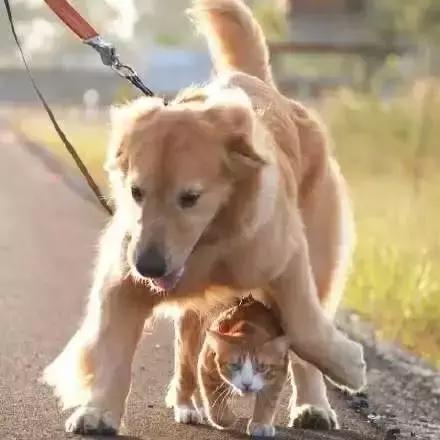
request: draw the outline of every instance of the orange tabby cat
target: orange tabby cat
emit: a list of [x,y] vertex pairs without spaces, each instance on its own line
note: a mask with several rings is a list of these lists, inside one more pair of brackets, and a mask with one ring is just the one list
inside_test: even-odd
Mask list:
[[234,416],[229,407],[229,398],[234,392],[240,395],[251,393],[256,393],[254,412],[247,429],[248,434],[256,436],[275,436],[273,422],[280,394],[287,377],[288,363],[288,344],[281,328],[270,310],[261,303],[249,298],[222,313],[213,323],[207,331],[205,341],[199,358],[198,371],[198,379],[204,411],[211,424],[222,430],[234,422]]

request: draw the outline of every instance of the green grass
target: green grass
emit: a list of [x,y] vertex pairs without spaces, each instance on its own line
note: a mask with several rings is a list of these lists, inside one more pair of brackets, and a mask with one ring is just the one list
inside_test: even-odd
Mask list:
[[[68,111],[62,108],[54,109],[58,122],[77,151],[81,158],[101,187],[105,187],[107,182],[105,173],[103,169],[103,165],[105,158],[105,150],[108,137],[108,122],[103,115],[98,115],[96,119],[88,120],[84,117],[84,113],[80,111]],[[41,110],[29,109],[22,108],[14,110],[14,114],[10,118],[11,125],[29,139],[35,142],[46,146],[65,162],[73,167],[75,166],[72,159],[53,128],[45,112]]]
[[[372,96],[364,96],[345,91],[328,98],[320,109],[334,139],[335,151],[349,185],[355,210],[358,240],[352,273],[348,283],[345,299],[346,306],[355,310],[375,324],[379,337],[398,342],[440,368],[440,176],[437,171],[440,164],[440,125],[434,118],[440,114],[440,88],[433,89],[437,96],[425,95],[426,88],[423,84],[386,104]],[[82,157],[103,185],[105,181],[102,168],[107,131],[104,121],[89,122],[61,111],[63,124]],[[20,129],[33,139],[43,143],[67,160],[67,156],[44,115],[32,113],[14,117]]]
[[351,276],[345,298],[346,305],[375,323],[379,337],[398,342],[440,368],[440,177],[437,172],[440,161],[440,126],[435,119],[440,113],[440,89],[431,89],[426,96],[424,86],[420,85],[414,90],[391,102],[385,104],[371,96],[358,96],[349,92],[343,92],[330,98],[323,108],[324,118],[329,125],[335,144],[335,151],[350,187],[355,211],[358,242]]

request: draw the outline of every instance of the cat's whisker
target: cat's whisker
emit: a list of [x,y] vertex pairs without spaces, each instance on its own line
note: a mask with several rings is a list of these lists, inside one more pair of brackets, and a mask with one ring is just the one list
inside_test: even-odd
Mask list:
[[213,410],[216,416],[217,422],[220,423],[221,419],[221,404],[223,401],[224,396],[228,393],[228,387],[226,384],[222,384],[225,385],[225,388],[220,390],[217,397],[211,406],[211,410]]
[[213,394],[217,394],[217,398],[215,399],[214,404],[216,403],[219,398],[220,398],[227,388],[227,384],[225,383],[221,383],[215,390]]
[[229,387],[228,388],[227,393],[225,393],[223,398],[220,404],[220,408],[221,412],[220,420],[222,420],[228,407],[229,399],[232,393]]
[[[213,393],[217,393],[218,391],[218,394],[215,400],[212,405],[213,407],[217,405],[217,402],[219,402],[222,396],[227,392],[229,388],[227,384],[226,383],[219,384],[221,385],[217,387],[215,392]],[[224,388],[224,389],[221,388],[225,387]]]
[[224,382],[221,382],[216,388],[214,391],[214,393],[216,393],[220,391],[222,387],[226,387],[228,385]]
[[234,405],[237,398],[237,394],[231,391],[230,398],[230,404],[231,406]]

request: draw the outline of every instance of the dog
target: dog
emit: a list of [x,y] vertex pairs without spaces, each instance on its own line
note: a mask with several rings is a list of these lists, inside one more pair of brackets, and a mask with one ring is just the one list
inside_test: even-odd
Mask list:
[[302,361],[293,364],[297,393],[297,406],[305,411],[315,408],[326,424],[332,425],[333,413],[327,398],[323,374],[340,385],[356,390],[365,385],[365,366],[362,347],[339,332],[332,319],[340,299],[353,246],[352,216],[344,180],[329,150],[324,127],[306,108],[280,94],[273,80],[264,34],[247,7],[241,0],[195,0],[191,14],[198,27],[207,39],[216,72],[215,78],[204,87],[186,89],[167,105],[158,97],[141,98],[112,111],[112,129],[107,164],[116,210],[100,241],[98,261],[85,317],[79,329],[63,351],[45,371],[45,381],[53,387],[65,408],[76,408],[66,423],[66,432],[112,434],[119,428],[130,386],[132,361],[145,321],[159,308],[168,307],[179,311],[176,327],[176,368],[167,402],[174,407],[177,420],[192,421],[195,409],[190,402],[196,385],[195,367],[201,343],[203,316],[214,304],[231,301],[242,292],[258,291],[276,312],[291,347]]

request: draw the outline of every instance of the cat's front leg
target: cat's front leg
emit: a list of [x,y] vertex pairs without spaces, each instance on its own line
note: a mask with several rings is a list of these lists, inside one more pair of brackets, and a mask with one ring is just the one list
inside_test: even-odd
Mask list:
[[230,385],[225,383],[218,373],[214,360],[206,356],[206,351],[202,349],[198,367],[198,382],[204,413],[210,423],[215,427],[219,429],[225,429],[234,424],[235,417],[229,406],[230,395],[232,391]]
[[274,420],[280,397],[282,390],[287,378],[287,361],[286,363],[285,372],[278,377],[274,382],[268,384],[261,390],[257,393],[255,403],[253,415],[248,424],[247,429],[247,434],[251,436],[260,437],[275,437],[276,431],[274,424]]
[[210,423],[218,429],[225,429],[233,425],[235,417],[229,406],[229,400],[231,391],[230,386],[222,381],[219,381],[216,386],[212,383],[208,385],[206,380],[201,385],[201,392],[203,403],[204,413]]

